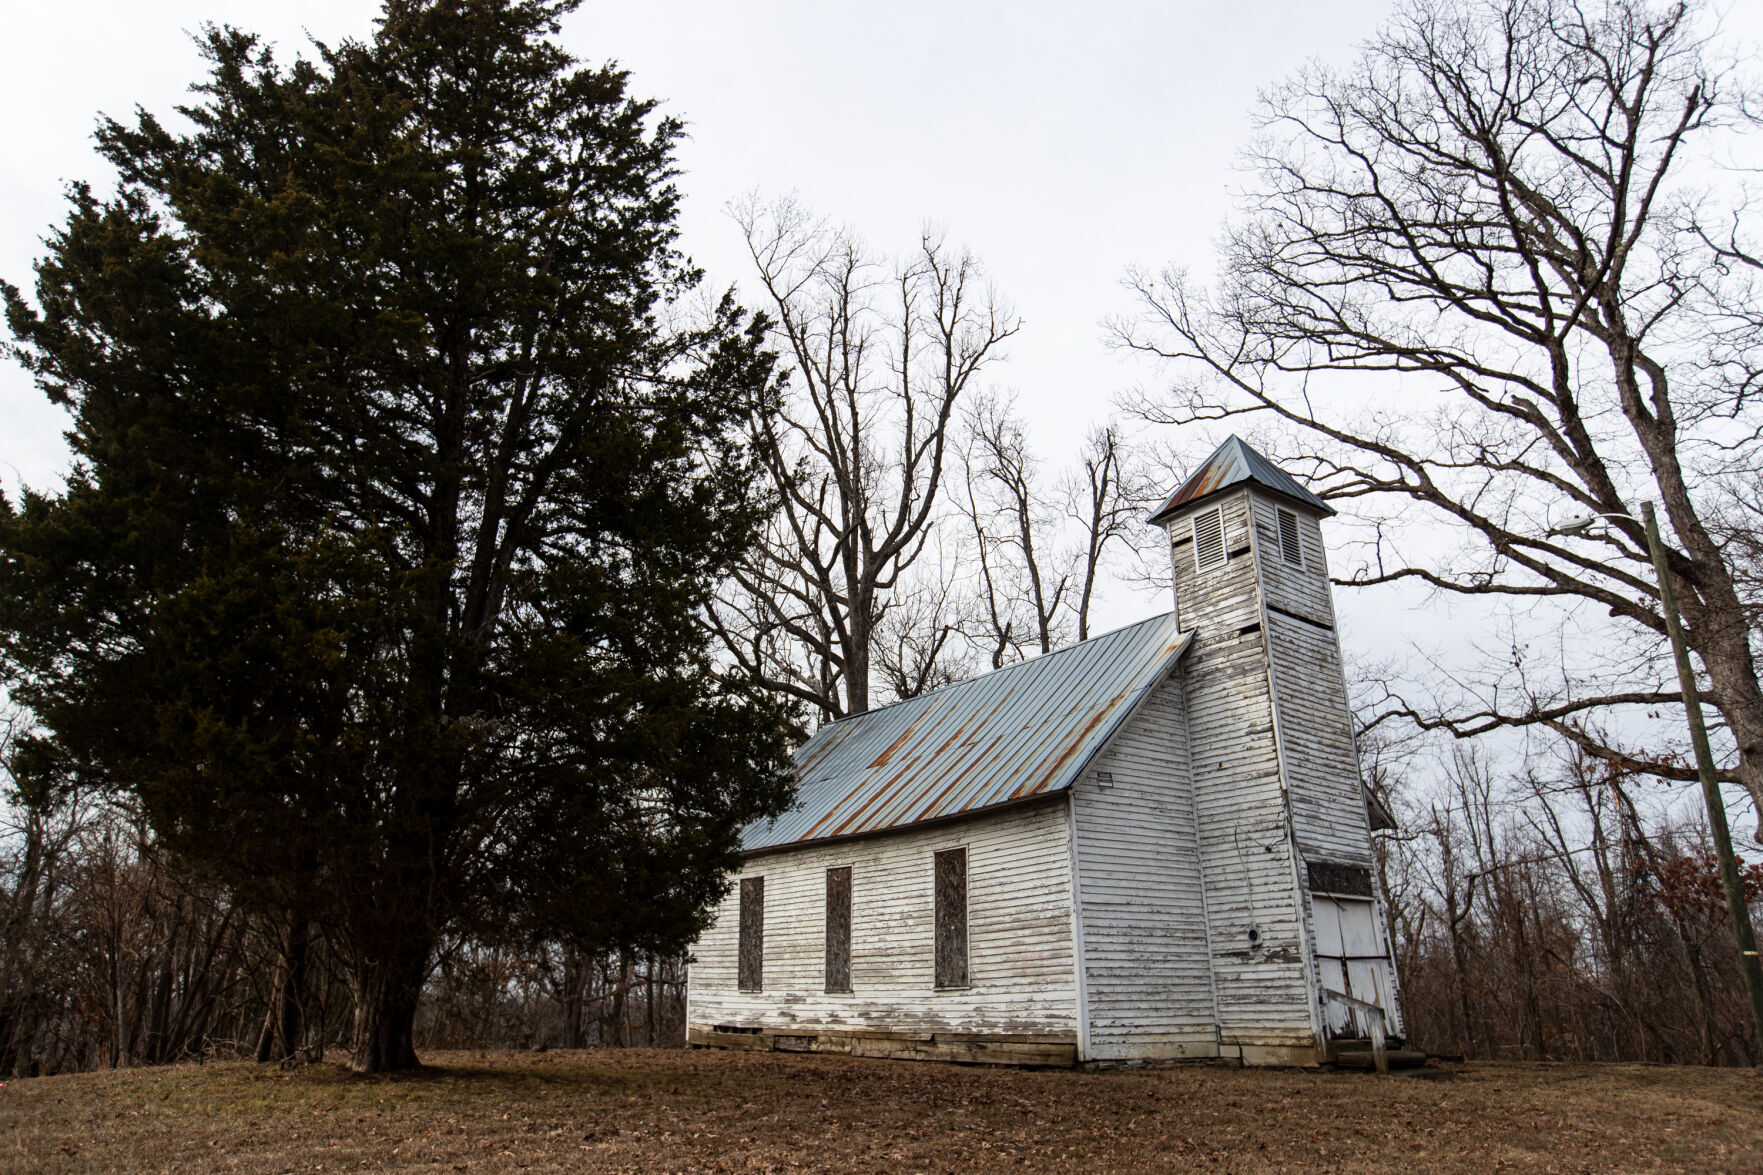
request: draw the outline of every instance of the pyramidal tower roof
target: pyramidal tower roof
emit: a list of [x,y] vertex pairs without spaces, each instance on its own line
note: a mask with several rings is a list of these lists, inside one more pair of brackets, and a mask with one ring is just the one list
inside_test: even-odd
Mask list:
[[1232,435],[1150,516],[1150,523],[1160,523],[1178,510],[1242,483],[1252,483],[1327,515],[1337,513],[1320,498],[1239,437]]

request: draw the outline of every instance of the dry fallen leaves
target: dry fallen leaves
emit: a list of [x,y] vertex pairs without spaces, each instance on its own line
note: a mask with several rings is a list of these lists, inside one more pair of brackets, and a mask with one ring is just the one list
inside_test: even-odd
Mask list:
[[327,1064],[285,1074],[248,1064],[188,1066],[15,1081],[0,1102],[0,1169],[10,1174],[237,1171],[261,1175],[353,1171],[559,1172],[730,1175],[749,1172],[1194,1171],[1481,1172],[1513,1166],[1540,1172],[1666,1171],[1763,1173],[1763,1093],[1751,1072],[1630,1066],[1457,1066],[1404,1077],[1193,1066],[1096,1072],[992,1070],[811,1055],[649,1050],[432,1055],[423,1074],[364,1079]]

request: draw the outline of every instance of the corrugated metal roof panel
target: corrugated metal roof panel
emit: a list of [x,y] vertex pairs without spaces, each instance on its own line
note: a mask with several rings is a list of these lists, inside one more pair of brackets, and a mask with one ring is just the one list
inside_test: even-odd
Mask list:
[[1227,439],[1173,495],[1151,515],[1150,521],[1156,523],[1181,507],[1194,503],[1239,483],[1252,482],[1329,515],[1336,513],[1326,502],[1300,484],[1281,468],[1235,435]]
[[1067,788],[1187,645],[1172,612],[1026,662],[1009,666],[900,703],[823,726],[795,755],[799,789],[795,806],[774,821],[758,821],[744,831],[742,847],[747,851],[889,829],[977,810]]

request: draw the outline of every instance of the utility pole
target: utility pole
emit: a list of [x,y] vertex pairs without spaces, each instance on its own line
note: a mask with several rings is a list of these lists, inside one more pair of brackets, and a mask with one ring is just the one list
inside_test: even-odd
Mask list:
[[1683,637],[1673,586],[1652,502],[1645,501],[1642,510],[1649,549],[1656,570],[1667,633],[1671,642],[1697,760],[1697,767],[1716,850],[1719,872],[1739,950],[1759,1047],[1759,1067],[1763,1067],[1763,962],[1759,955],[1717,778],[1692,664]]

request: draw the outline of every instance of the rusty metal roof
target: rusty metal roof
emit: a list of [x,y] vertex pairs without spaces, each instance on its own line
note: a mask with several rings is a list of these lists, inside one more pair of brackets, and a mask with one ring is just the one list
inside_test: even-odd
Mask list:
[[1148,520],[1157,524],[1177,510],[1241,483],[1251,482],[1328,515],[1336,513],[1333,509],[1274,463],[1238,437],[1232,434],[1200,467]]
[[1000,805],[1066,789],[1187,646],[1173,612],[877,710],[824,725],[795,755],[798,793],[794,807],[775,820],[755,822],[744,831],[742,848],[750,851],[890,829]]

